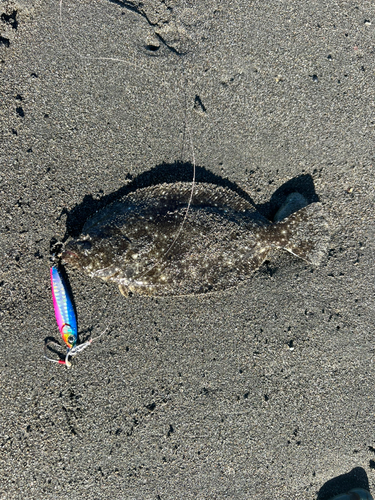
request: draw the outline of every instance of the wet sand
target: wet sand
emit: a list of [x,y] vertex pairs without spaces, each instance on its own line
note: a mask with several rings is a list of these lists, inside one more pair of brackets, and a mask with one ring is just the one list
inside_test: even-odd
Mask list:
[[[64,1],[60,21],[58,1],[11,1],[0,3],[1,140],[0,201],[0,310],[2,333],[0,403],[1,413],[0,500],[31,499],[317,499],[321,500],[357,484],[375,491],[374,382],[374,160],[375,156],[373,35],[375,22],[371,3],[281,2],[178,2]],[[48,337],[59,338],[52,303],[49,280],[50,242],[78,234],[88,215],[134,185],[192,178],[194,162],[199,180],[215,180],[247,194],[265,216],[272,217],[289,192],[296,190],[325,206],[333,235],[326,257],[318,269],[280,251],[239,287],[220,293],[177,298],[122,297],[116,288],[66,268],[76,306],[81,337],[98,335],[109,324],[109,333],[73,360],[71,371],[43,359],[43,344]]]

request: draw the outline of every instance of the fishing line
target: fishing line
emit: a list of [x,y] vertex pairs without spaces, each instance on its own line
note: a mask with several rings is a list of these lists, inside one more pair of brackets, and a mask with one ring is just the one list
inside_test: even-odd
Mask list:
[[[187,219],[193,199],[195,189],[196,177],[196,166],[195,153],[191,127],[190,127],[186,103],[187,99],[186,89],[190,86],[186,77],[184,64],[182,59],[182,74],[184,77],[185,105],[184,109],[185,113],[185,125],[192,157],[193,173],[191,190],[186,210],[182,221],[169,247],[165,252],[153,266],[142,274],[137,276],[137,278],[141,278],[151,272],[173,248],[181,234]],[[104,61],[108,61],[126,64],[132,66],[138,70],[143,71],[151,75],[156,79],[159,77],[152,70],[144,68],[129,60],[121,58],[104,56],[99,56],[83,55],[80,51],[73,48],[64,31],[62,16],[62,12],[63,0],[59,0],[59,17],[60,31],[69,50],[83,60]],[[167,86],[172,90],[171,85],[162,78],[162,83]],[[175,80],[174,84],[178,84]]]
[[[59,329],[67,348],[65,359],[52,359],[47,354],[47,350],[51,344],[61,347],[56,341],[45,342],[44,355],[48,361],[64,365],[68,368],[72,367],[69,359],[75,356],[83,351],[107,332],[109,325],[106,328],[98,337],[92,338],[78,345],[78,332],[76,316],[74,306],[66,284],[57,266],[53,265],[50,272],[52,292],[55,314]],[[187,95],[186,90],[188,82],[185,73],[185,67],[182,60],[182,74],[184,78],[185,102],[184,113],[185,111],[185,128],[192,155],[193,173],[192,185],[186,210],[182,221],[169,247],[156,263],[149,269],[144,274],[150,273],[166,255],[170,252],[183,231],[192,202],[195,188],[196,170],[195,154],[192,134],[187,111]],[[130,60],[114,57],[98,57],[84,54],[72,47],[63,29],[62,12],[63,1],[59,0],[59,21],[60,31],[67,46],[73,54],[84,60],[107,61],[126,64],[145,72],[157,78],[156,74],[148,69],[142,68]],[[101,315],[103,316],[108,307],[113,291],[112,289],[109,300]],[[63,242],[56,242],[52,248],[53,251],[57,246],[64,246]],[[171,85],[162,79],[163,84],[167,85],[171,91]],[[182,153],[184,152],[185,140],[183,136],[183,146]],[[176,85],[179,82],[173,81]]]

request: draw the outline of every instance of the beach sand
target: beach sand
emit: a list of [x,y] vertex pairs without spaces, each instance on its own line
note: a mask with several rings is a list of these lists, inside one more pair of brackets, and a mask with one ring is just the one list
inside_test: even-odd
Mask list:
[[[375,81],[373,43],[375,21],[372,2],[277,1],[211,0],[188,2],[63,0],[61,19],[58,0],[10,1],[0,2],[0,162],[0,233],[1,407],[0,499],[153,499],[237,499],[322,500],[356,485],[375,491],[374,242]],[[221,293],[175,298],[122,297],[116,287],[66,268],[77,311],[81,338],[98,335],[109,324],[109,332],[75,358],[71,370],[43,359],[44,340],[59,337],[52,304],[49,276],[51,242],[79,233],[87,216],[137,183],[192,179],[195,162],[198,180],[216,180],[246,192],[264,216],[272,217],[287,194],[294,190],[325,206],[332,234],[326,257],[317,269],[283,252],[276,253],[247,282]]]

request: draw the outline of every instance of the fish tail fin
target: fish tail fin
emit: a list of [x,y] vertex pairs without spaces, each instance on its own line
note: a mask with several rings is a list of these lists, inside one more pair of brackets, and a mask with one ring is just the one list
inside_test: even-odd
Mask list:
[[286,250],[292,254],[314,265],[318,265],[326,253],[330,237],[328,224],[325,217],[323,206],[319,203],[313,203],[299,210],[283,220],[269,227],[269,241],[272,247],[281,248]]

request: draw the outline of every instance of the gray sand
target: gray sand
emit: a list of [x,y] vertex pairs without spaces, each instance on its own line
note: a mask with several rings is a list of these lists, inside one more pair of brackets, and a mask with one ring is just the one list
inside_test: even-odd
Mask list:
[[[1,413],[0,500],[27,499],[286,499],[321,499],[356,484],[375,490],[374,301],[374,189],[375,128],[374,18],[372,2],[278,1],[248,1],[144,2],[137,12],[140,3],[103,0],[64,0],[60,26],[58,0],[0,2],[1,141],[0,216]],[[43,347],[46,337],[60,338],[53,312],[49,280],[49,249],[52,238],[61,239],[68,231],[78,231],[90,209],[140,175],[166,163],[177,177],[194,155],[197,166],[234,183],[271,217],[283,199],[273,194],[290,180],[325,204],[333,234],[326,260],[316,269],[285,253],[277,253],[244,285],[218,294],[171,299],[122,298],[116,288],[66,268],[77,309],[80,333],[96,336],[110,323],[110,332],[74,360],[71,371],[43,359]],[[325,483],[356,468],[348,480],[325,488]]]

